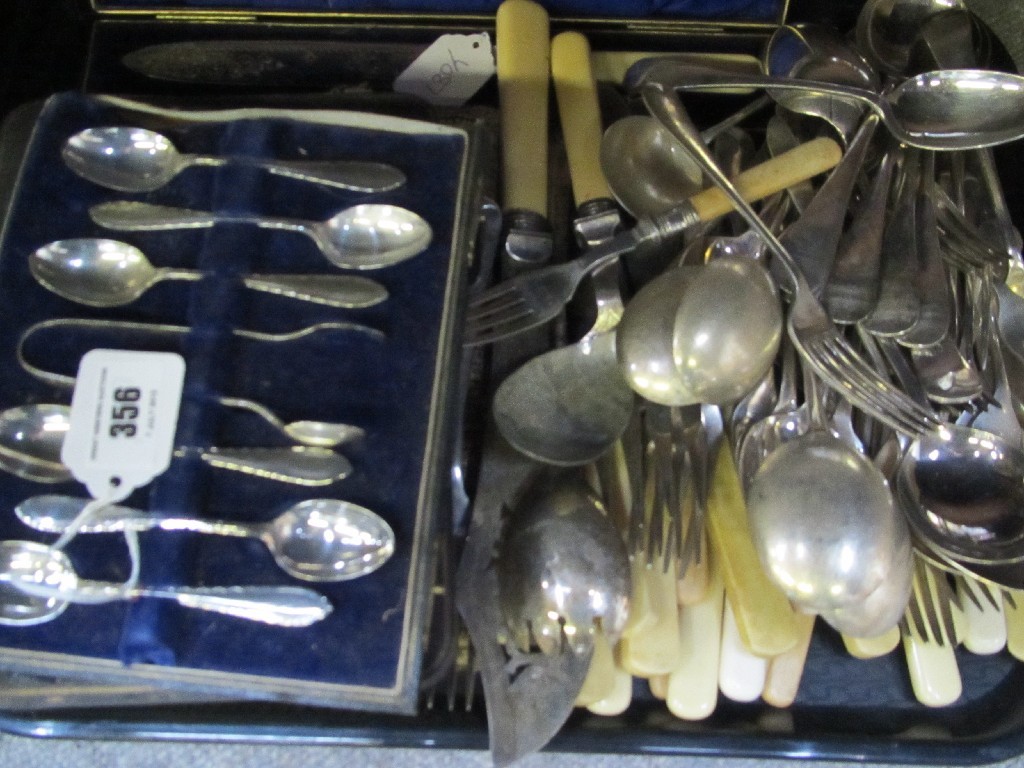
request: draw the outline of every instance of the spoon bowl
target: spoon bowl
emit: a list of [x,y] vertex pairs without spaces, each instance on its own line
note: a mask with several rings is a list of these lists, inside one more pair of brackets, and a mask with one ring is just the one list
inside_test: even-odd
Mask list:
[[988,432],[963,426],[945,425],[936,431],[922,435],[910,445],[900,465],[896,478],[897,490],[905,501],[903,507],[912,529],[940,553],[969,564],[1004,564],[1024,561],[1024,449]]
[[71,474],[63,464],[61,458],[62,445],[69,426],[67,406],[52,404],[35,404],[7,409],[0,414],[0,469],[25,479],[45,483],[63,482],[71,478]]
[[727,253],[700,267],[683,266],[670,270],[644,286],[627,305],[618,330],[617,353],[623,374],[634,391],[653,402],[674,407],[698,403],[721,404],[737,401],[756,385],[776,358],[782,333],[782,311],[777,291],[767,272],[751,259]]
[[748,499],[748,514],[755,546],[770,578],[801,608],[823,614],[860,603],[883,584],[899,557],[899,541],[907,536],[884,477],[866,457],[826,430],[816,429],[781,445],[766,458],[751,483]]
[[613,194],[622,207],[634,217],[654,217],[682,203],[702,188],[703,175],[699,166],[692,160],[683,147],[664,127],[659,121],[649,116],[636,115],[622,118],[609,125],[603,136],[600,150],[601,166]]
[[45,623],[56,618],[66,610],[71,603],[54,595],[47,597],[32,595],[17,585],[28,580],[57,591],[73,588],[75,582],[68,558],[62,551],[31,542],[15,541],[2,541],[0,545],[0,626],[30,626]]
[[906,71],[911,59],[911,52],[922,25],[930,18],[944,11],[954,10],[967,11],[967,5],[959,0],[867,0],[862,7],[858,17],[855,32],[857,46],[870,61],[875,68],[888,74],[900,75]]
[[[268,547],[279,566],[292,577],[307,581],[330,582],[351,580],[374,572],[390,559],[395,549],[395,533],[386,521],[374,512],[354,503],[335,499],[309,499],[295,504],[264,524],[202,519],[152,513],[116,505],[100,509],[78,530],[83,533],[107,533],[127,531],[170,530],[229,536],[258,538]],[[14,509],[20,521],[33,529],[50,533],[63,533],[82,511],[88,500],[58,495],[38,495],[24,500]]]
[[595,633],[600,630],[611,645],[619,638],[627,620],[630,586],[629,563],[623,540],[592,491],[576,471],[544,471],[526,488],[512,506],[498,550],[496,562],[500,609],[513,639],[522,650],[538,647],[552,653],[566,642],[579,653],[593,647]]

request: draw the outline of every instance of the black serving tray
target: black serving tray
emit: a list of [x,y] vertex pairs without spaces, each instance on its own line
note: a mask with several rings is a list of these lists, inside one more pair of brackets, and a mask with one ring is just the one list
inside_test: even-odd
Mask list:
[[[954,706],[930,710],[914,700],[901,651],[872,661],[851,659],[833,631],[818,628],[814,636],[799,697],[792,707],[780,711],[762,703],[742,704],[722,699],[713,715],[700,723],[678,720],[637,681],[631,706],[623,715],[608,718],[577,710],[550,745],[551,750],[590,752],[827,759],[934,765],[976,765],[1004,760],[1024,754],[1024,666],[1005,653],[983,657],[957,650],[965,694]],[[101,695],[91,700],[78,689],[88,686],[56,669],[51,676],[4,678],[9,704],[0,704],[0,728],[13,733],[72,738],[166,739],[486,749],[487,725],[479,688],[468,696],[441,678],[423,694],[416,715],[397,715],[263,701],[170,701],[144,686],[121,693],[133,696],[121,707]],[[47,25],[64,44],[60,51],[28,51],[9,33],[3,42],[4,60],[29,69],[32,77],[8,79],[0,95],[3,110],[11,113],[0,149],[17,146],[18,126],[33,122],[15,108],[26,102],[75,85],[85,89],[123,87],[130,96],[158,96],[173,104],[259,99],[308,105],[361,97],[303,91],[267,94],[153,86],[119,71],[108,41],[175,39],[176,34],[198,30],[211,37],[248,31],[256,37],[275,36],[274,19],[222,20],[222,26],[180,18],[95,18],[74,3],[64,0],[65,13],[45,12],[26,0],[19,0],[24,10],[11,17],[29,31]],[[604,44],[622,49],[695,50],[723,47],[731,51],[756,52],[765,31],[745,28],[710,35],[684,27],[598,24],[590,31]],[[841,28],[852,28],[859,2],[812,3],[792,2],[790,20],[829,20]],[[476,22],[432,18],[420,28],[406,18],[392,29],[373,23],[380,40],[429,40],[436,28],[477,29]],[[1013,211],[1024,211],[1024,177],[1019,146],[1011,145],[996,151]],[[360,21],[292,19],[286,24],[292,36],[316,39],[352,36]],[[570,220],[568,196],[563,189],[557,198],[566,210],[552,211],[557,228]],[[494,92],[486,89],[477,96],[476,105],[489,108]],[[408,105],[384,99],[384,109],[402,112]],[[551,177],[564,185],[565,170],[557,168]]]

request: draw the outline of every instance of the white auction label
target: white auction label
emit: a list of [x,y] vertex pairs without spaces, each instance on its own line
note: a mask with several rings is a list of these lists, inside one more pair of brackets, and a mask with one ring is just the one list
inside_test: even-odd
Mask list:
[[439,37],[398,76],[393,84],[393,89],[397,92],[418,96],[432,104],[447,106],[460,106],[473,96],[495,72],[495,60],[489,34],[482,32],[474,34],[446,34]]
[[134,489],[145,485],[168,468],[172,454],[184,381],[185,365],[183,358],[174,353],[95,349],[83,356],[78,370],[71,408],[70,428],[62,446],[62,461],[95,499],[105,499],[112,503],[126,498]]

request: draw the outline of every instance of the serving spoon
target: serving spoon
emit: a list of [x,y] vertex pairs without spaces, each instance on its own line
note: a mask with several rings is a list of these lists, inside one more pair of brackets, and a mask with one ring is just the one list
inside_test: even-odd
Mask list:
[[64,551],[30,541],[7,540],[0,543],[0,626],[33,626],[56,619],[73,603],[97,604],[142,597],[150,597],[174,600],[182,606],[285,627],[306,627],[327,617],[334,609],[325,597],[309,589],[289,586],[247,586],[195,588],[180,586],[157,588],[126,587],[121,584],[80,579]]
[[[150,530],[177,531],[258,539],[264,543],[282,570],[296,578],[307,581],[331,582],[351,580],[374,572],[389,560],[395,549],[395,534],[387,522],[371,510],[351,502],[334,499],[308,499],[293,505],[269,521],[256,523],[231,520],[213,520],[157,513],[116,505],[101,508],[78,529],[78,533],[113,533]],[[24,500],[14,508],[20,522],[38,531],[61,534],[76,519],[90,500],[62,495],[37,495]]]
[[954,150],[975,149],[1002,144],[1024,137],[1024,76],[995,71],[971,69],[936,70],[905,79],[881,95],[867,89],[807,79],[738,74],[708,66],[654,58],[636,63],[627,74],[626,85],[631,91],[645,82],[658,82],[679,91],[712,91],[724,88],[758,88],[798,91],[828,95],[866,105],[879,116],[894,137],[908,146],[933,150]]
[[[154,267],[142,251],[127,243],[111,239],[78,238],[50,242],[29,255],[29,269],[40,284],[63,298],[92,307],[114,307],[132,303],[158,282],[169,280],[196,281],[208,276],[204,271]],[[379,283],[371,279],[350,275],[247,275],[241,277],[243,284],[250,289],[337,308],[362,308],[372,306],[386,300],[389,292]]]
[[160,231],[180,229],[208,228],[220,223],[252,224],[262,228],[301,233],[313,240],[327,260],[338,267],[352,269],[377,269],[397,264],[419,254],[429,246],[433,235],[429,223],[413,212],[397,206],[381,204],[360,204],[344,209],[325,221],[312,221],[302,219],[204,211],[132,201],[115,201],[91,206],[88,214],[97,225],[117,231]]
[[218,167],[230,164],[260,168],[275,175],[335,188],[367,193],[390,191],[405,183],[406,177],[398,168],[384,163],[358,161],[320,161],[261,159],[237,156],[232,158],[180,153],[168,137],[154,131],[139,127],[113,126],[86,129],[70,137],[62,148],[62,157],[67,166],[79,176],[107,188],[130,193],[151,192],[167,184],[185,169],[194,166]]

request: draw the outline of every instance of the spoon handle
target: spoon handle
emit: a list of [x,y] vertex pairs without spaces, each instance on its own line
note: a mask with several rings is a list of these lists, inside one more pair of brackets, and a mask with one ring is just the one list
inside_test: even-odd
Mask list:
[[[240,522],[210,520],[157,513],[120,505],[112,505],[98,509],[80,529],[79,533],[116,533],[128,530],[138,532],[152,530],[185,531],[207,534],[259,538],[261,530],[259,526]],[[60,534],[75,520],[88,503],[88,499],[56,494],[47,494],[30,497],[16,506],[15,513],[22,523],[37,531]]]
[[102,582],[80,581],[73,590],[60,591],[58,596],[73,602],[95,603],[142,597],[150,597],[172,600],[185,607],[278,626],[291,627],[304,627],[326,618],[334,609],[323,595],[307,588],[282,586],[256,586],[135,588],[124,590],[120,584]]
[[249,289],[283,296],[312,303],[339,308],[363,308],[375,305],[386,300],[389,294],[386,288],[375,280],[351,275],[341,275],[300,274],[296,275],[251,275],[243,279],[244,284]]
[[355,161],[297,161],[269,160],[249,158],[231,158],[230,163],[261,168],[274,175],[334,188],[369,193],[383,192],[393,190],[403,185],[406,181],[406,175],[394,166],[386,163]]
[[345,457],[329,449],[309,446],[295,446],[287,448],[260,448],[254,447],[232,448],[206,448],[201,451],[200,456],[203,461],[212,467],[234,471],[276,481],[305,486],[318,486],[331,484],[349,475],[353,467]]

